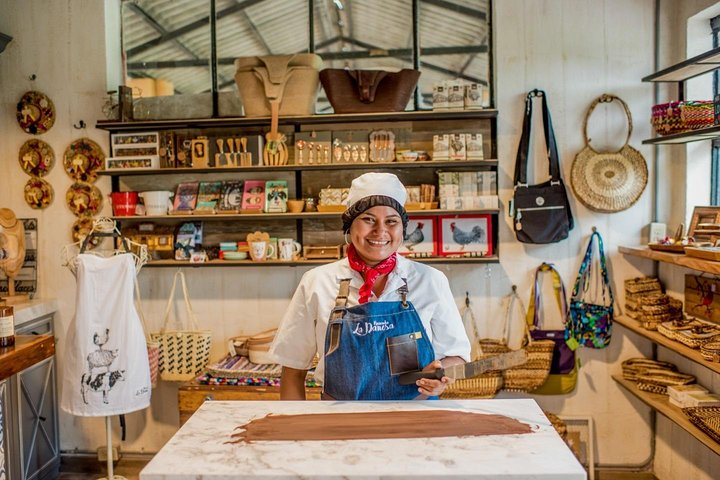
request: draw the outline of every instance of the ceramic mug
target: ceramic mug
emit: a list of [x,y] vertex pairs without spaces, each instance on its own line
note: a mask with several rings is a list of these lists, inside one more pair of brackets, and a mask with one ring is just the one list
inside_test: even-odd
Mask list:
[[270,244],[269,242],[263,241],[256,241],[250,243],[250,251],[253,261],[264,261],[269,257],[273,256],[275,249],[274,245]]
[[169,191],[147,191],[138,193],[141,199],[142,198],[145,208],[145,214],[149,216],[157,216],[166,215],[171,207],[171,203],[170,199],[173,195],[173,193]]
[[278,241],[279,259],[283,261],[290,261],[294,260],[296,256],[300,254],[302,247],[300,243],[291,238],[279,238]]

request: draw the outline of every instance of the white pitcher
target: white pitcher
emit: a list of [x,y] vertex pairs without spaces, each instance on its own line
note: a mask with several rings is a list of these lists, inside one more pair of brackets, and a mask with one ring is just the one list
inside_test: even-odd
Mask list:
[[171,207],[171,203],[170,199],[173,195],[173,193],[169,191],[145,191],[138,194],[142,198],[145,208],[146,215],[151,216],[157,216],[166,215]]

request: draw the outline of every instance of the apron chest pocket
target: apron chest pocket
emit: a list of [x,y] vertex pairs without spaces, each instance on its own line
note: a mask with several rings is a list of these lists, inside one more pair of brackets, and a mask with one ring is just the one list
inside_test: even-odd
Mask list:
[[417,341],[422,337],[422,332],[415,332],[413,333],[391,337],[387,337],[386,342],[388,352],[390,371],[393,376],[413,371],[420,370]]

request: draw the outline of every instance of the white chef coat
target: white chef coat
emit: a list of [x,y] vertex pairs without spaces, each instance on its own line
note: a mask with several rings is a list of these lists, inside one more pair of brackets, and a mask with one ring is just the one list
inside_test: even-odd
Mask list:
[[126,253],[110,257],[101,257],[91,254],[80,254],[74,259],[77,279],[76,312],[68,330],[64,365],[61,404],[62,409],[71,414],[81,416],[103,416],[123,414],[149,407],[151,390],[148,356],[144,332],[133,299],[136,270],[132,255]]
[[[361,274],[350,267],[347,257],[336,262],[312,269],[304,274],[281,323],[270,350],[275,362],[288,367],[301,370],[309,369],[316,352],[321,356],[315,372],[315,378],[321,382],[324,377],[324,354],[325,337],[330,314],[335,305],[340,279],[351,278],[347,307],[358,305],[359,289],[364,282]],[[383,292],[379,298],[373,294],[370,301],[401,301],[401,296],[397,291],[404,283],[402,279],[406,278],[409,292],[407,299],[412,303],[419,315],[425,330],[432,344],[436,359],[452,356],[462,357],[466,361],[470,361],[470,344],[446,277],[442,272],[430,266],[409,260],[398,254],[396,267],[389,275]]]

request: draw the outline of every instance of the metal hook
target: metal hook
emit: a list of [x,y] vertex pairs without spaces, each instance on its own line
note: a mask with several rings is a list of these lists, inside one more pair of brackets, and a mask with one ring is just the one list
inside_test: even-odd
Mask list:
[[543,91],[536,88],[536,89],[531,90],[528,94],[529,97],[542,97],[544,93]]
[[597,232],[597,228],[594,226],[592,226],[592,233],[596,233]]
[[517,293],[517,285],[513,285],[511,286],[513,293]]
[[81,119],[78,124],[73,124],[73,127],[76,129],[83,129],[87,127],[86,123]]
[[37,75],[35,74],[31,74],[28,78],[30,79],[28,80],[35,81],[37,79]]
[[465,302],[466,307],[469,307],[470,305],[469,292],[466,291],[466,295]]

